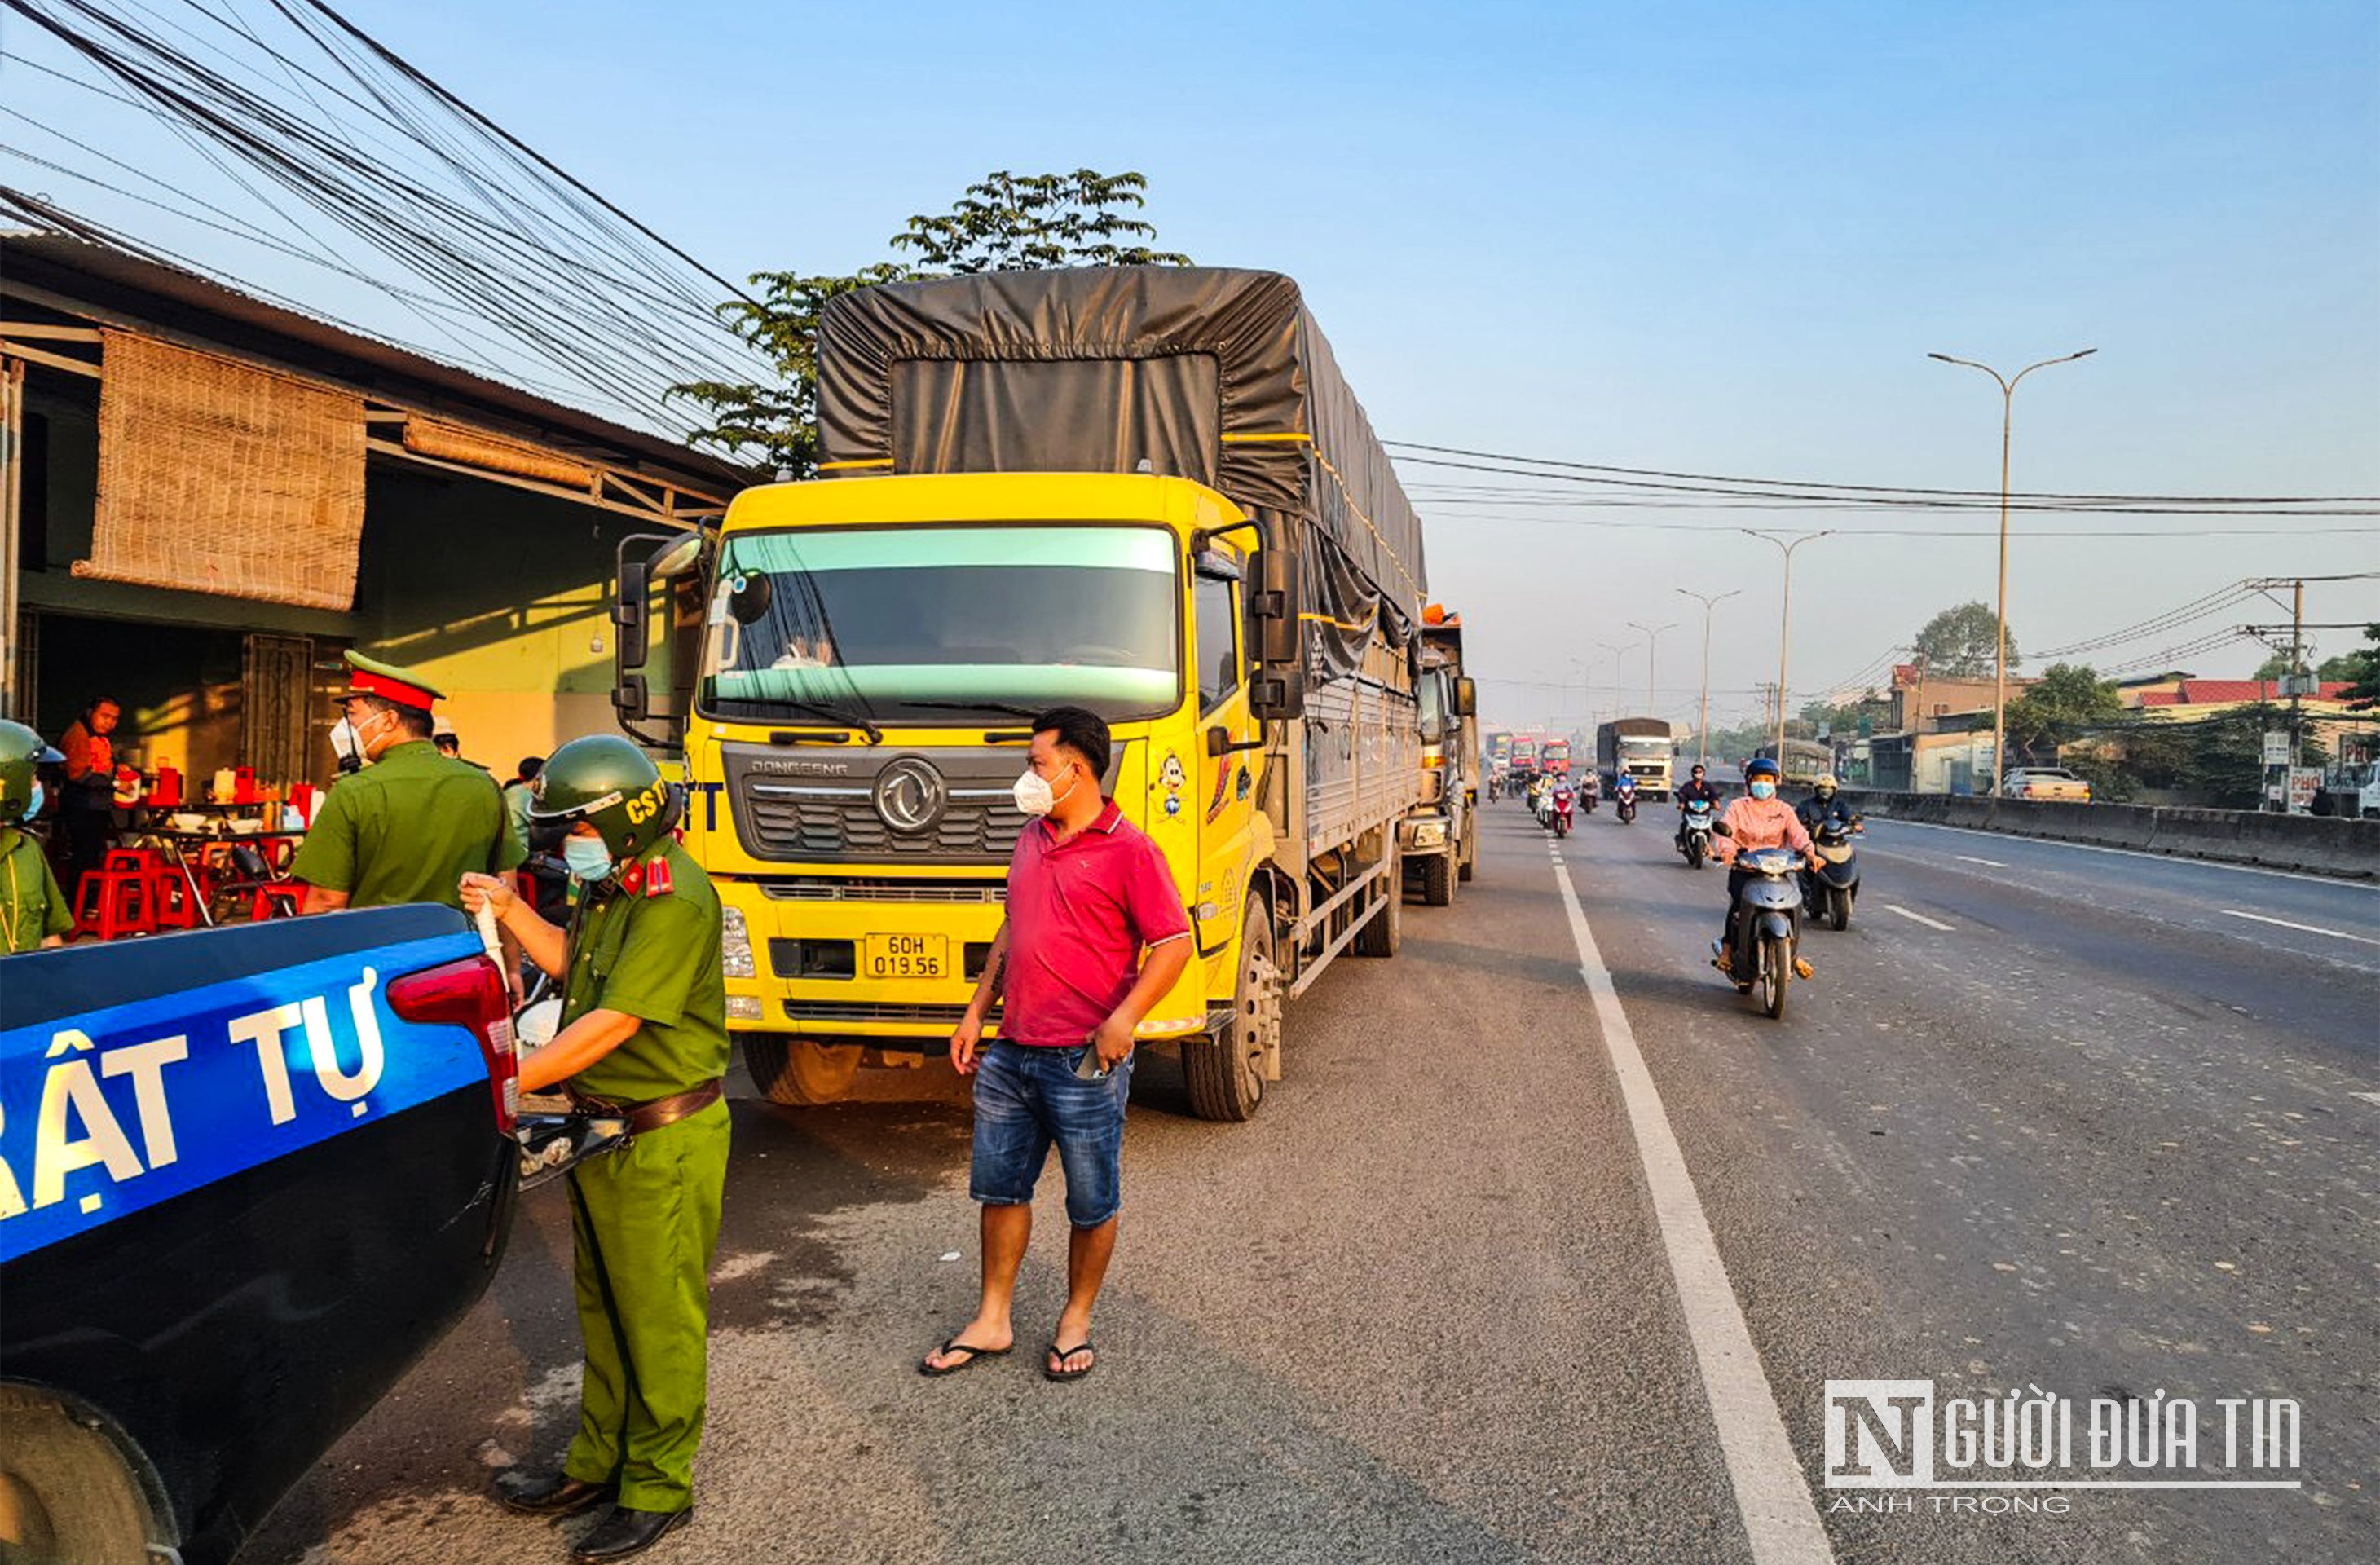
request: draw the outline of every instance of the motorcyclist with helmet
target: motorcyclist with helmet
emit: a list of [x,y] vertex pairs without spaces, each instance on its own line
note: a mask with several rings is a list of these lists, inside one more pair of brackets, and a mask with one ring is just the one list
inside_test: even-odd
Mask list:
[[1705,765],[1697,761],[1690,770],[1690,780],[1677,789],[1675,797],[1680,818],[1675,838],[1676,845],[1682,849],[1685,842],[1687,819],[1690,807],[1697,803],[1705,805],[1716,815],[1723,797],[1721,791],[1706,780]]
[[1855,822],[1856,817],[1847,802],[1839,795],[1837,779],[1830,773],[1817,778],[1813,794],[1797,807],[1796,813],[1804,829],[1815,835],[1822,825],[1830,821],[1848,828]]
[[[1794,809],[1777,797],[1780,770],[1775,759],[1756,756],[1742,768],[1748,793],[1731,802],[1715,828],[1711,847],[1713,856],[1730,865],[1727,910],[1721,938],[1713,944],[1713,965],[1734,978],[1733,964],[1741,892],[1753,873],[1735,867],[1732,860],[1744,850],[1783,846],[1807,856],[1813,851],[1812,838]],[[1806,979],[1812,976],[1812,968],[1796,955],[1796,976]]]

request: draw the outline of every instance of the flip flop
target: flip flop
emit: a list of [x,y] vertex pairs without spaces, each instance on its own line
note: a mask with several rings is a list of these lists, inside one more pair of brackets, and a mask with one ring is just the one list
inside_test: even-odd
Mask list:
[[[1053,1341],[1046,1351],[1043,1373],[1046,1378],[1054,1382],[1068,1382],[1077,1380],[1088,1375],[1098,1365],[1097,1350],[1089,1339],[1071,1348],[1062,1348]],[[1066,1360],[1087,1353],[1091,1354],[1090,1362],[1076,1369],[1052,1368],[1047,1361],[1055,1357],[1062,1365]]]
[[962,1353],[969,1355],[954,1364],[945,1364],[938,1367],[930,1360],[935,1356],[931,1353],[918,1363],[919,1374],[931,1377],[938,1377],[958,1373],[973,1366],[978,1359],[1006,1356],[1014,1349],[979,1347],[961,1342],[955,1336],[935,1350],[937,1353],[946,1355],[954,1353]]

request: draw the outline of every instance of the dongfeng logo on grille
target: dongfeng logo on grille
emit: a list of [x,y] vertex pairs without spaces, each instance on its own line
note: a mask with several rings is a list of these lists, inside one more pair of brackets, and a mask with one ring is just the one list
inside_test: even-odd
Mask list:
[[941,773],[925,760],[906,757],[892,763],[881,771],[872,790],[874,808],[886,824],[898,833],[912,834],[928,831],[940,820],[948,801],[947,786]]

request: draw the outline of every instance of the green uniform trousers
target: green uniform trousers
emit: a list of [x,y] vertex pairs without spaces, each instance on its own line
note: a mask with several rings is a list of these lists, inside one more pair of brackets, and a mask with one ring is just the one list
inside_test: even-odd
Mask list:
[[583,1482],[619,1484],[618,1505],[641,1510],[674,1513],[690,1507],[693,1462],[703,1425],[707,1396],[708,1274],[717,1240],[730,1134],[729,1108],[723,1099],[682,1121],[634,1138],[625,1149],[593,1159],[567,1175],[573,1208],[576,1303],[586,1350],[581,1423],[565,1462],[565,1474]]

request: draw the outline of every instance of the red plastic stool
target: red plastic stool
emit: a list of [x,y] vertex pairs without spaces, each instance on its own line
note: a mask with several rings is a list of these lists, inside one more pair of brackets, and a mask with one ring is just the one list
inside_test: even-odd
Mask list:
[[169,860],[163,860],[148,873],[148,885],[155,925],[159,931],[195,928],[202,923],[199,902],[182,867]]
[[[108,941],[128,934],[155,934],[157,928],[150,871],[141,868],[104,867],[86,872],[78,887],[74,930],[75,937],[91,936]],[[120,858],[139,856],[111,852],[107,861],[111,866]]]

